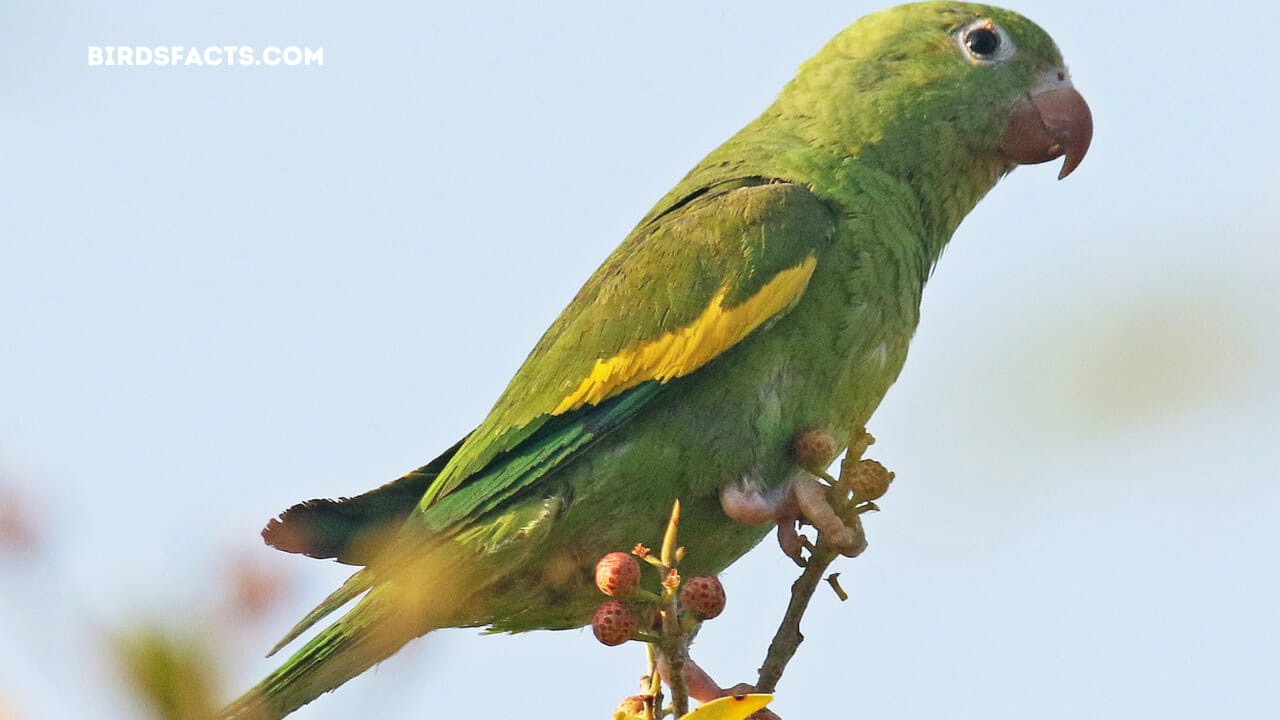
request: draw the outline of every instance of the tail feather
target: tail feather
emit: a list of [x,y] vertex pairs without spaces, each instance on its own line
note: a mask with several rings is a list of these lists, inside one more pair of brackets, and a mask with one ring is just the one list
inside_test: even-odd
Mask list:
[[292,656],[279,668],[223,710],[219,717],[225,720],[277,720],[332,690],[390,656],[410,640],[430,629],[418,625],[406,626],[389,604],[371,593],[346,615],[323,631]]
[[316,558],[333,558],[344,564],[365,565],[378,557],[385,543],[392,538],[410,515],[424,494],[461,445],[460,441],[426,465],[382,486],[356,496],[336,499],[314,499],[294,505],[269,522],[261,534],[266,543],[280,550]]
[[346,581],[305,616],[267,653],[267,657],[271,657],[284,647],[292,642],[320,621],[371,588],[373,584],[373,573],[368,570],[360,570],[353,574]]
[[282,645],[363,592],[364,596],[353,607],[309,641],[266,678],[228,706],[218,717],[224,720],[278,720],[394,654],[410,640],[435,629],[466,624],[474,610],[469,597],[485,583],[477,581],[464,558],[451,551],[451,545],[426,545],[405,550],[410,561],[380,567],[375,584],[373,571],[366,569],[354,574],[289,633]]

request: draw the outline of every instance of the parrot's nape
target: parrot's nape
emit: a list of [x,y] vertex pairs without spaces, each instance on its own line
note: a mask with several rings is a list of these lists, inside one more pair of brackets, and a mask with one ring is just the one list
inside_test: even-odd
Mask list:
[[589,622],[599,599],[591,574],[598,557],[657,539],[674,499],[682,502],[681,541],[689,550],[681,574],[716,574],[757,544],[773,525],[795,523],[795,490],[813,479],[788,450],[797,433],[815,428],[841,439],[866,422],[902,369],[918,318],[922,289],[947,241],[973,206],[1014,166],[1064,158],[1061,177],[1076,169],[1090,145],[1093,120],[1047,33],[1016,13],[980,5],[932,2],[895,7],[854,22],[804,65],[763,114],[702,160],[645,216],[546,331],[481,425],[430,463],[359,497],[306,502],[289,509],[262,531],[267,542],[283,550],[363,566],[285,636],[284,645],[351,600],[356,604],[222,713],[227,718],[280,718],[380,662],[415,637],[439,628],[472,626],[510,632],[579,627]]

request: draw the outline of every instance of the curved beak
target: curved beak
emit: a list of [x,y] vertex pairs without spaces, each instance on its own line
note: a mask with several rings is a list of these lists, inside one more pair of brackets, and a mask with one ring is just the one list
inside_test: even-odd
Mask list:
[[1081,95],[1074,88],[1065,70],[1055,69],[1033,90],[1014,104],[1006,127],[1001,137],[1000,151],[1010,160],[1019,164],[1032,164],[1041,163],[1066,156],[1058,179],[1064,178],[1078,167],[1088,150],[1092,136],[1092,119],[1090,109]]

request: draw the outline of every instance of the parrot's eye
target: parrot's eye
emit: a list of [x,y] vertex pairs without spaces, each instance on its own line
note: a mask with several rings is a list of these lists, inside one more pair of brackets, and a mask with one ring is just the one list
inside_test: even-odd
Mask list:
[[998,50],[1000,43],[1000,37],[993,29],[981,27],[971,31],[965,39],[966,46],[975,56],[986,57],[993,55]]
[[963,51],[972,62],[980,64],[988,64],[1003,61],[1015,52],[1016,48],[1006,32],[1000,26],[989,20],[978,20],[960,29],[956,35],[958,41]]

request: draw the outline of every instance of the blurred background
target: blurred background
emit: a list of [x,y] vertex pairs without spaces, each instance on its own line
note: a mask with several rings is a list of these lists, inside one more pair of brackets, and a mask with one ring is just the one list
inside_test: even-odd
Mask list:
[[[300,499],[358,493],[419,465],[476,425],[546,325],[633,224],[695,161],[763,109],[801,61],[877,2],[522,3],[144,2],[121,4],[8,0],[0,26],[0,431],[0,719],[153,717],[128,678],[189,670],[192,706],[229,699],[275,665],[261,657],[286,628],[348,574],[343,566],[271,552],[256,534],[270,516]],[[1270,2],[1162,3],[1158,11],[1108,2],[1016,2],[1056,38],[1096,116],[1095,144],[1080,171],[1058,184],[1053,166],[1018,169],[979,206],[957,233],[929,287],[910,361],[869,428],[880,440],[870,453],[899,474],[880,514],[868,518],[869,552],[838,565],[849,602],[820,591],[774,708],[787,719],[842,713],[871,718],[1263,718],[1279,707],[1280,451],[1280,146],[1275,139],[1278,6]],[[438,632],[297,714],[297,718],[606,717],[644,670],[640,649],[601,647],[586,630],[485,638],[467,630]],[[701,633],[694,654],[724,684],[753,679],[797,571],[770,540],[724,574],[729,609]],[[218,45],[324,47],[323,68],[86,67],[87,45]]]

